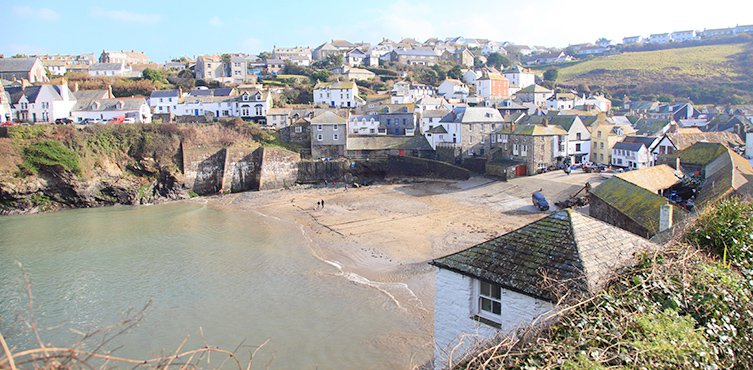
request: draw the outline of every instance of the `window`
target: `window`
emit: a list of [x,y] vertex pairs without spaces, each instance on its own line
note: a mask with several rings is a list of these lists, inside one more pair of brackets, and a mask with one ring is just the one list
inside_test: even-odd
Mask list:
[[317,140],[319,141],[323,141],[323,136],[322,134],[318,134],[317,136]]
[[337,141],[338,139],[339,141],[339,134],[333,134],[333,140]]
[[323,126],[321,125],[317,125],[317,129],[318,131],[322,131],[323,130]]
[[333,127],[333,131],[338,131],[339,129],[339,125],[334,125]]
[[519,150],[518,148],[518,144],[513,144],[512,147],[512,151],[513,155],[518,155]]
[[604,149],[604,144],[602,141],[600,144],[600,149]]
[[521,156],[527,156],[527,145],[521,145]]
[[477,314],[481,317],[496,321],[500,320],[501,312],[501,287],[495,284],[479,281],[478,288],[478,301]]
[[581,150],[581,144],[579,143],[577,144],[575,144],[575,150],[576,152],[580,152]]
[[295,132],[298,133],[302,133],[302,127],[300,126],[296,126],[295,128]]
[[581,140],[582,138],[582,133],[576,133],[576,140]]

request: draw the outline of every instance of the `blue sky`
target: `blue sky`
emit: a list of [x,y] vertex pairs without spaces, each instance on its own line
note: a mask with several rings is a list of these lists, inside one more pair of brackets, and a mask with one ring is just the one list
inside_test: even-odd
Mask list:
[[753,23],[753,0],[684,1],[648,0],[617,1],[607,0],[465,0],[385,0],[363,1],[324,0],[316,1],[217,1],[139,0],[117,1],[69,0],[62,1],[2,0],[0,11],[3,16],[4,37],[0,39],[0,54],[62,54],[92,52],[99,53],[103,49],[143,50],[152,60],[160,62],[177,56],[232,52],[256,53],[277,46],[307,45],[313,47],[335,37],[354,41],[378,42],[383,37],[399,40],[404,37],[413,37],[421,41],[433,35],[442,38],[458,35],[527,44],[557,46],[594,41],[601,36],[620,41],[622,37],[683,30],[725,27]]

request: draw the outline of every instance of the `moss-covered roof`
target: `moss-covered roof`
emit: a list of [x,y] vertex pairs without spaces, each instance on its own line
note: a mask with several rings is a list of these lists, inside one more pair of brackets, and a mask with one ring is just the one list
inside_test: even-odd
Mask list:
[[511,232],[451,255],[432,260],[433,265],[500,285],[504,288],[541,299],[552,301],[554,296],[542,283],[544,276],[566,283],[575,293],[594,292],[600,289],[616,268],[620,267],[632,260],[635,252],[654,247],[650,242],[630,233],[572,210],[563,210]]
[[702,142],[698,142],[677,153],[683,165],[696,165],[705,166],[713,161],[723,154],[727,152],[728,148],[724,145],[719,143]]
[[[640,225],[652,234],[658,233],[659,229],[659,217],[661,206],[668,203],[667,199],[639,186],[618,177],[612,177],[593,189],[590,194],[600,199],[617,210],[626,217]],[[678,207],[674,207],[674,219],[678,220],[684,217],[683,211]]]

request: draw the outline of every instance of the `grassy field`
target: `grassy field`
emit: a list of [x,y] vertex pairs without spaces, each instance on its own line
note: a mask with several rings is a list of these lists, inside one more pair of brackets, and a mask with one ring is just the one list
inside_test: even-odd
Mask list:
[[750,43],[739,43],[639,52],[630,52],[611,56],[599,57],[559,68],[558,84],[575,87],[581,84],[604,87],[614,95],[626,93],[631,95],[642,94],[664,94],[679,97],[687,97],[694,94],[701,100],[713,99],[713,95],[721,95],[730,94],[743,97],[746,101],[753,98],[748,87],[753,82],[748,65],[752,48]]
[[719,45],[641,52],[633,52],[604,57],[600,57],[564,68],[559,71],[559,78],[564,83],[578,81],[584,76],[603,71],[620,72],[637,70],[649,74],[660,73],[670,77],[715,78],[737,78],[740,74],[733,62],[733,56],[744,51],[744,44],[732,44],[730,45]]

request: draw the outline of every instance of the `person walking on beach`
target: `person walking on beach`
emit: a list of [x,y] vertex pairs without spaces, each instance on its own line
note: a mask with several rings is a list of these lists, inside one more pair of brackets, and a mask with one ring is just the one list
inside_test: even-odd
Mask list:
[[320,201],[317,201],[316,205],[315,210],[320,208]]
[[324,200],[321,200],[321,207],[323,210],[324,206]]

